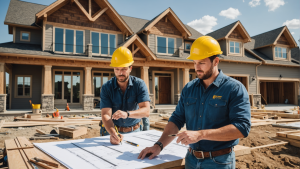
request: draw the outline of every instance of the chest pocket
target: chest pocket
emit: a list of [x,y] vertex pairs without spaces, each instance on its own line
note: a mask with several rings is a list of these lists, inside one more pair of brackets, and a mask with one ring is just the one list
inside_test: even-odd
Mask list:
[[185,117],[188,119],[194,118],[196,109],[196,106],[197,98],[185,98],[184,101],[185,113]]
[[127,107],[128,111],[133,110],[137,109],[136,108],[137,102],[136,99],[137,101],[136,96],[136,95],[131,96],[127,97]]
[[208,110],[207,111],[209,112],[209,116],[208,116],[211,121],[216,121],[225,120],[229,115],[228,116],[227,104],[227,100],[219,99],[210,99],[209,102]]

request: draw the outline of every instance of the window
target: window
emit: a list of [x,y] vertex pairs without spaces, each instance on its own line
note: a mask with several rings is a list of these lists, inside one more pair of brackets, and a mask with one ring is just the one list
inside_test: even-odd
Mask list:
[[174,38],[158,37],[157,38],[157,52],[160,53],[170,54],[174,54],[175,50],[175,40]]
[[96,72],[94,73],[93,74],[93,86],[94,96],[96,97],[100,97],[101,88],[103,85],[104,84],[113,77],[114,77],[114,73],[104,72]]
[[29,43],[30,39],[30,32],[21,31],[20,34],[20,41],[28,41]]
[[185,42],[185,50],[190,51],[191,45],[191,43],[189,42]]
[[239,54],[240,52],[240,42],[236,42],[230,41],[230,53],[235,53]]
[[280,58],[287,59],[287,48],[275,47],[275,56],[276,58]]
[[32,87],[31,78],[32,80],[31,76],[20,76],[22,75],[18,76],[17,74],[16,79],[16,83],[15,81],[16,86],[15,95],[16,98],[20,97],[31,98],[32,96]]
[[91,42],[93,46],[92,47],[92,52],[93,54],[102,55],[112,55],[116,48],[116,35],[112,34],[101,33],[95,32],[91,32]]
[[54,51],[58,52],[69,53],[75,53],[80,54],[84,53],[84,33],[83,31],[67,29],[59,28],[55,28],[54,31],[55,32],[54,39]]

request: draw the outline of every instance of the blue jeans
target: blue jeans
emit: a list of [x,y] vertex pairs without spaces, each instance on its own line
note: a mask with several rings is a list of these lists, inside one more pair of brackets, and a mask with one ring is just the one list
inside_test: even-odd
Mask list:
[[235,169],[235,153],[233,150],[231,153],[223,155],[210,158],[201,159],[197,159],[193,154],[188,151],[185,158],[185,169]]
[[143,119],[142,117],[143,125],[143,131],[146,131],[150,129],[150,122],[149,117],[144,117]]
[[[105,127],[102,127],[101,125],[100,130],[100,136],[103,136],[101,135],[106,136],[111,135],[106,131]],[[118,132],[121,134],[126,134],[136,132],[142,131],[142,127],[140,124],[140,128],[137,129],[133,131],[124,133],[125,132]]]

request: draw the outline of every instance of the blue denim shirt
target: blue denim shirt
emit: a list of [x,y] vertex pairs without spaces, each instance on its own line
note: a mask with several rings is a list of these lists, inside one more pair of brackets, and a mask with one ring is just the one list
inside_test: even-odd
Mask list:
[[[209,129],[217,129],[227,125],[232,124],[246,137],[248,136],[251,126],[251,118],[249,96],[243,84],[238,81],[223,74],[223,73],[219,68],[219,74],[213,83],[206,89],[202,83],[202,80],[197,78],[189,82],[182,91],[180,99],[176,109],[169,120],[177,126],[179,130],[186,124],[187,130],[195,131]],[[239,139],[229,141],[216,141],[202,140],[189,146],[195,150],[202,151],[214,151],[238,145]]]
[[[147,87],[144,81],[143,80],[133,76],[129,76],[129,81],[128,86],[124,94],[123,93],[119,86],[118,86],[116,77],[114,77],[102,86],[101,92],[100,95],[101,100],[100,103],[100,109],[105,108],[112,108],[112,114],[114,114],[117,110],[121,110],[127,112],[127,111],[131,111],[139,109],[139,108],[138,104],[142,102],[150,101],[150,99]],[[129,118],[125,119],[113,120],[114,124],[120,127],[127,127],[132,126],[141,121],[141,119]]]

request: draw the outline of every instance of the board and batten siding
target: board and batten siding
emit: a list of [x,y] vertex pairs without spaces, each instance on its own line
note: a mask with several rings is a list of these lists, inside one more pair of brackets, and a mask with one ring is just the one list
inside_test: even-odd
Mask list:
[[44,50],[47,51],[52,51],[53,49],[53,26],[51,25],[46,24],[45,29],[45,45]]
[[287,67],[276,66],[266,65],[262,65],[258,67],[258,76],[260,77],[279,78],[281,74],[282,78],[296,78],[300,79],[300,70],[299,68]]
[[[41,30],[33,29],[24,28],[16,27],[16,33],[15,42],[18,43],[19,43],[36,44],[41,45],[42,37],[42,32]],[[28,32],[30,33],[30,41],[21,41],[20,35],[21,37],[21,31]]]
[[[43,66],[25,65],[13,65],[12,72],[12,78],[11,103],[11,109],[31,109],[31,107],[29,103],[29,100],[31,100],[33,104],[41,104],[41,98],[42,74],[42,70]],[[32,97],[30,98],[15,98],[15,92],[17,92],[15,86],[17,82],[16,81],[16,75],[29,75],[33,77],[31,78],[32,84],[31,88],[32,92]]]
[[252,79],[253,76],[256,77],[256,65],[252,64],[239,64],[233,63],[221,62],[219,65],[219,69],[221,69],[222,70],[224,74],[232,75],[233,74],[236,76],[240,75],[238,74],[245,75],[249,75],[248,82],[248,93],[251,94],[256,94],[257,92],[257,79],[253,80]]

